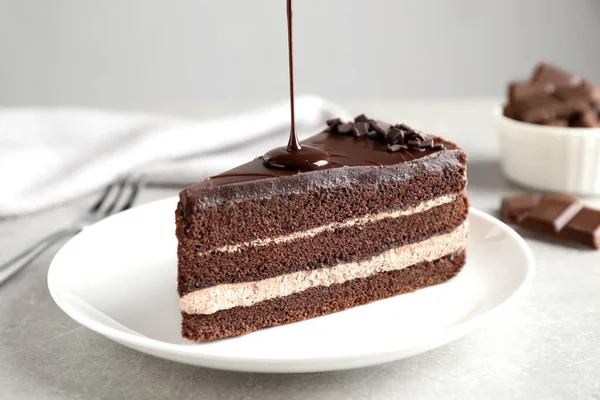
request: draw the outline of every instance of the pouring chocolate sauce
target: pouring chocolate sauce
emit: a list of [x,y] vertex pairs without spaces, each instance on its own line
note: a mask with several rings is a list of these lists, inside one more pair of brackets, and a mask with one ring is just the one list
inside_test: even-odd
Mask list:
[[293,59],[293,37],[292,33],[293,29],[292,19],[293,15],[292,0],[287,0],[288,53],[290,90],[290,98],[291,124],[289,140],[287,146],[273,149],[267,152],[263,157],[263,161],[264,165],[270,168],[307,171],[319,169],[329,164],[331,160],[331,156],[325,151],[315,146],[301,145],[296,132],[295,121],[294,86]]

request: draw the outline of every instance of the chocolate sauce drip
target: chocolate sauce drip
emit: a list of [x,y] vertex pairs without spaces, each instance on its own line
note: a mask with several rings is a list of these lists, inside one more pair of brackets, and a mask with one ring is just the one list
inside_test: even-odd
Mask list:
[[294,64],[293,59],[293,13],[292,0],[287,0],[286,10],[287,14],[287,23],[288,45],[288,58],[290,97],[290,135],[287,148],[289,152],[301,150],[301,146],[299,142],[295,127],[295,105],[294,82],[294,73],[293,68]]
[[292,0],[287,0],[288,53],[290,94],[290,112],[291,122],[290,135],[287,147],[278,147],[266,153],[263,158],[263,164],[270,168],[305,171],[316,170],[328,165],[331,161],[331,157],[326,151],[314,146],[301,146],[295,128],[294,78],[293,67],[293,38],[292,31],[293,26],[292,22],[293,18]]
[[291,150],[287,147],[281,147],[271,150],[264,155],[263,159],[263,163],[270,168],[304,171],[316,170],[328,165],[331,160],[330,155],[326,152],[317,147],[304,145],[297,150]]

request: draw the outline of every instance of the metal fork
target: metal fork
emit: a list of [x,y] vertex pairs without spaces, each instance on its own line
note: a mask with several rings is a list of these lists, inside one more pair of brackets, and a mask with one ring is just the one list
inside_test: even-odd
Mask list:
[[94,204],[77,220],[72,224],[53,232],[39,240],[0,266],[0,285],[13,275],[31,263],[37,257],[53,244],[63,238],[75,235],[88,226],[115,213],[131,208],[135,201],[143,182],[143,176],[136,177],[124,176],[116,179],[106,187],[104,191]]

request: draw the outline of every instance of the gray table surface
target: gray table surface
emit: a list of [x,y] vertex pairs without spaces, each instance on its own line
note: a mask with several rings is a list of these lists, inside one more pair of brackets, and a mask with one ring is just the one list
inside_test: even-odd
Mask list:
[[[47,267],[60,244],[49,250],[28,268],[0,287],[0,399],[272,399],[393,399],[600,399],[600,253],[551,244],[532,238],[526,238],[535,255],[538,270],[532,288],[525,300],[510,307],[485,327],[447,346],[404,360],[367,368],[337,372],[285,375],[250,374],[212,370],[184,365],[148,356],[115,343],[82,327],[68,317],[53,303],[46,286]],[[368,102],[348,106],[353,111],[367,111],[378,118],[409,121],[426,130],[443,134],[458,141],[470,153],[469,193],[473,206],[491,213],[495,212],[501,195],[522,190],[505,181],[500,170],[490,110],[491,100],[450,102]],[[31,240],[76,216],[91,199],[85,198],[37,215],[0,221],[0,261],[8,258]],[[138,203],[176,195],[177,188],[147,188]],[[598,199],[586,199],[593,204],[598,204]]]

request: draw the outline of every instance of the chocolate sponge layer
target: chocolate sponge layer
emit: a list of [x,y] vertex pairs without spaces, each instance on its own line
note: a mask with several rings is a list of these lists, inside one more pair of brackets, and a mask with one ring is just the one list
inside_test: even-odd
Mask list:
[[459,272],[466,262],[466,255],[463,250],[434,261],[420,263],[401,270],[382,273],[363,279],[358,279],[325,287],[312,288],[290,296],[264,301],[249,307],[236,307],[207,315],[182,313],[182,336],[193,341],[209,340],[245,334],[259,329],[298,321],[338,311],[377,300],[412,291],[443,282],[453,277]]
[[434,236],[450,232],[464,221],[468,213],[468,200],[463,192],[456,200],[413,215],[385,219],[360,226],[350,226],[320,233],[313,237],[298,239],[284,243],[244,248],[235,252],[212,252],[201,254],[196,247],[183,243],[179,243],[179,262],[178,289],[181,296],[195,290],[224,283],[233,283],[260,280],[295,271],[315,269],[338,264],[343,262],[360,261],[371,257],[391,247],[396,247],[418,242]]

